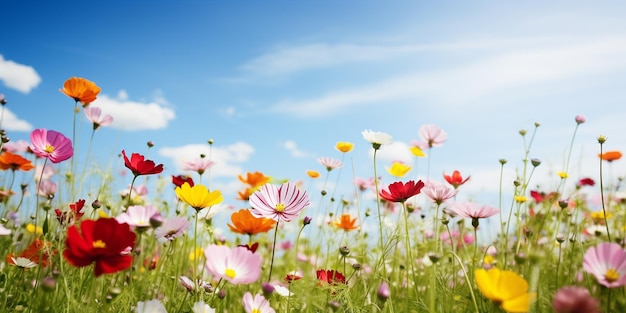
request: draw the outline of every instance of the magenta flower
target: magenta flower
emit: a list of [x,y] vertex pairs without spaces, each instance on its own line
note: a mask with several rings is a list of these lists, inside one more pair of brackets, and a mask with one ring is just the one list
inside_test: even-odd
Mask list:
[[91,121],[93,125],[93,130],[95,130],[99,128],[100,127],[104,127],[108,126],[113,122],[113,118],[112,116],[107,114],[101,118],[101,109],[96,107],[90,106],[84,108],[84,112],[87,118],[87,119]]
[[250,212],[257,218],[263,217],[272,219],[278,222],[281,220],[287,222],[297,217],[302,210],[310,204],[306,191],[301,191],[294,183],[288,182],[278,187],[269,183],[264,185],[260,189],[250,196],[249,201],[252,208]]
[[605,242],[589,248],[584,255],[583,260],[583,267],[584,271],[595,276],[598,282],[602,285],[609,288],[620,287],[626,285],[626,252],[618,243],[609,243]]
[[326,171],[330,171],[334,169],[339,168],[343,166],[343,163],[339,160],[333,158],[327,157],[320,157],[319,159],[318,157],[318,162],[322,165],[328,170]]
[[499,209],[486,205],[480,206],[475,203],[471,202],[457,203],[452,204],[448,212],[453,216],[459,216],[472,219],[487,218],[494,215],[499,213],[500,211]]
[[258,280],[261,274],[262,258],[260,254],[256,254],[243,247],[236,247],[232,249],[222,245],[210,245],[205,249],[204,253],[206,257],[206,261],[205,266],[206,270],[216,278],[224,279],[233,284],[247,284],[252,283]]
[[242,301],[244,306],[245,313],[275,313],[275,310],[271,307],[269,302],[263,295],[257,294],[253,297],[250,292],[246,292],[243,297]]
[[447,140],[448,136],[446,132],[438,126],[431,124],[427,124],[420,127],[419,131],[419,135],[422,140],[428,143],[429,148],[440,146]]
[[196,172],[201,175],[208,169],[212,167],[212,166],[216,163],[206,158],[196,158],[195,160],[191,161],[184,161],[184,165],[183,170],[188,170]]
[[33,153],[39,157],[47,158],[53,163],[59,163],[72,157],[73,153],[72,141],[60,133],[52,130],[40,129],[36,129],[32,131],[30,136],[31,142],[30,148]]
[[157,215],[161,215],[160,214],[157,208],[151,205],[142,206],[138,205],[134,205],[129,207],[125,212],[119,215],[116,219],[119,223],[125,223],[129,225],[133,229],[143,230],[151,226],[150,220]]
[[452,188],[446,185],[431,181],[424,186],[424,187],[420,192],[425,195],[433,201],[438,205],[449,199],[453,198],[457,194],[458,190]]

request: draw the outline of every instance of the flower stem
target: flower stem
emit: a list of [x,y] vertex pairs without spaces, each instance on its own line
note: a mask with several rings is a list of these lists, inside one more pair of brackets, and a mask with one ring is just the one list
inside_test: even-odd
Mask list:
[[272,250],[271,260],[268,278],[267,282],[269,283],[271,279],[273,267],[275,252],[276,248],[277,234],[280,220],[279,219],[276,223],[276,224],[273,241]]

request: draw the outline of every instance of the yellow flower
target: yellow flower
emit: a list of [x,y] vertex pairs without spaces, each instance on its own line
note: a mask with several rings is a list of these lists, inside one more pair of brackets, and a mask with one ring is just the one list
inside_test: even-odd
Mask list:
[[411,148],[410,146],[410,150],[414,156],[419,157],[425,157],[426,155],[421,148],[416,146],[412,146]]
[[98,210],[97,212],[99,217],[102,218],[109,218],[110,216],[103,210]]
[[308,176],[314,179],[319,177],[320,175],[321,174],[317,171],[311,170],[309,170],[306,172]]
[[220,191],[215,191],[209,192],[207,188],[203,184],[198,184],[191,187],[186,181],[182,186],[175,189],[175,192],[179,199],[188,204],[198,211],[210,206],[221,203],[223,201],[223,197]]
[[196,248],[194,254],[194,251],[190,252],[189,256],[189,260],[193,262],[193,261],[202,257],[204,253],[204,250],[201,248]]
[[343,153],[345,153],[349,152],[353,150],[354,144],[349,142],[337,142],[336,147],[336,149]]
[[527,201],[527,197],[523,196],[519,195],[521,196],[516,196],[515,195],[514,200],[519,203],[523,203]]
[[478,288],[485,297],[498,305],[507,312],[529,312],[530,302],[534,297],[534,294],[528,292],[528,284],[526,280],[513,271],[507,270],[501,270],[497,268],[492,268],[488,270],[480,269],[475,270],[475,280]]
[[26,225],[26,231],[32,234],[41,235],[43,235],[43,231],[42,227],[38,226],[33,225],[35,224],[30,223]]
[[568,174],[565,172],[558,172],[557,175],[562,179],[568,178]]
[[408,166],[403,163],[399,162],[394,162],[391,167],[392,168],[386,167],[386,168],[389,174],[396,177],[403,177],[413,168],[410,166]]

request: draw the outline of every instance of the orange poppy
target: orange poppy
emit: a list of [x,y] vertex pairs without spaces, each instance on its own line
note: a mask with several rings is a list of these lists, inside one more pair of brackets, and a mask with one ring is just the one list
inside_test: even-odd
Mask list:
[[44,241],[40,239],[35,239],[27,248],[18,255],[12,253],[7,255],[5,259],[7,263],[14,264],[13,258],[21,257],[28,259],[33,262],[39,264],[43,267],[47,267],[50,257],[56,255],[56,251],[51,250],[50,243]]
[[270,230],[274,227],[276,223],[274,220],[267,218],[258,218],[253,216],[248,209],[242,209],[231,215],[231,220],[233,225],[229,224],[227,225],[233,232],[241,234],[254,235],[260,233],[268,232]]
[[34,165],[28,160],[20,155],[12,153],[8,151],[3,152],[5,153],[0,154],[0,169],[5,170],[10,169],[14,171],[17,170],[28,171],[34,168]]
[[264,175],[263,173],[259,172],[248,172],[245,178],[240,175],[238,175],[238,179],[243,183],[248,185],[254,188],[255,187],[259,187],[264,185],[269,182],[270,178],[270,177]]
[[73,99],[77,102],[81,102],[84,108],[96,99],[101,90],[95,83],[84,78],[72,77],[65,81],[63,89],[59,89],[61,92]]
[[608,151],[604,153],[599,155],[599,157],[603,160],[610,162],[620,159],[622,157],[622,153],[619,151]]
[[339,218],[334,221],[333,224],[335,227],[340,228],[346,231],[349,231],[354,230],[359,228],[359,225],[355,222],[357,222],[357,218],[353,219],[351,215],[349,214],[342,214]]

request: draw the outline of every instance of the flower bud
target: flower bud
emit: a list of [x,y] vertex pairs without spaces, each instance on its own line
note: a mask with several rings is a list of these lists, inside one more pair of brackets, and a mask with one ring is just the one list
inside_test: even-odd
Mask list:
[[542,162],[538,159],[535,158],[531,159],[531,164],[535,167],[539,166],[541,163]]
[[350,254],[350,250],[347,246],[343,246],[339,248],[339,251],[342,256],[346,256]]
[[575,120],[577,124],[581,124],[586,122],[586,117],[583,115],[577,115],[575,118]]
[[312,218],[308,216],[305,216],[303,220],[303,225],[305,225],[305,226],[310,224],[312,220]]
[[382,281],[378,289],[377,293],[378,299],[379,299],[384,302],[385,301],[390,297],[391,293],[389,286],[385,281]]

